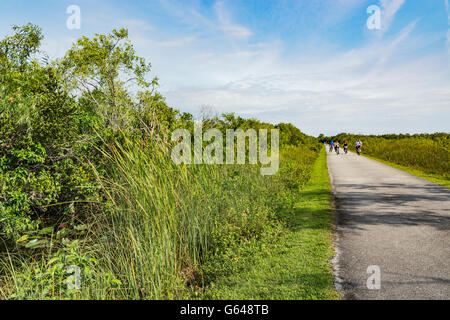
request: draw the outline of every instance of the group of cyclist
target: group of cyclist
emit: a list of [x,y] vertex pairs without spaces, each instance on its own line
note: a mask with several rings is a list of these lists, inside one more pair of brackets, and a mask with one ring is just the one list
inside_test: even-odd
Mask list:
[[[330,153],[334,151],[335,151],[338,156],[340,153],[340,141],[336,140],[335,141],[325,142],[325,146],[329,145],[329,151]],[[361,154],[362,144],[361,140],[359,138],[356,142],[355,146],[357,154],[359,155]],[[348,152],[348,146],[349,146],[347,141],[346,140],[343,144],[344,152],[346,155]]]

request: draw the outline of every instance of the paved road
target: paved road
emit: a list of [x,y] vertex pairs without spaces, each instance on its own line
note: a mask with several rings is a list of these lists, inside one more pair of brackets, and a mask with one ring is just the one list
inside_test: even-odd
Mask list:
[[[336,244],[337,255],[335,263],[337,281],[342,288],[345,299],[450,299],[450,190],[380,163],[352,153],[337,156],[334,152],[328,154],[328,167],[335,195],[336,215]],[[369,290],[366,283],[369,276],[367,268],[374,265],[380,267],[380,290]]]

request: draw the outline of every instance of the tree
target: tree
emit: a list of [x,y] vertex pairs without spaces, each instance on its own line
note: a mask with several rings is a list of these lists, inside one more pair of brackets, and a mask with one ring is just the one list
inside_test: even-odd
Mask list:
[[15,33],[11,36],[7,37],[0,42],[0,52],[1,70],[4,71],[11,68],[23,71],[29,62],[30,58],[37,52],[43,38],[42,32],[40,28],[32,24],[28,24],[22,27],[15,25],[11,28]]
[[[96,34],[93,38],[83,37],[77,41],[58,64],[62,78],[70,91],[82,96],[95,105],[96,111],[103,115],[107,122],[106,126],[111,126],[116,129],[126,127],[129,123],[129,117],[133,110],[139,108],[130,89],[134,90],[136,94],[140,92],[139,102],[145,106],[162,100],[161,96],[155,95],[155,90],[159,80],[155,77],[150,80],[146,79],[151,69],[151,64],[147,64],[143,58],[137,56],[133,47],[128,38],[128,32],[125,28],[118,31],[114,29],[111,33],[106,35]],[[144,91],[150,92],[153,97],[149,100],[149,94]]]
[[[10,237],[18,237],[23,231],[38,227],[38,217],[44,214],[56,219],[71,206],[71,202],[88,199],[94,192],[93,186],[95,182],[85,155],[77,142],[80,132],[78,119],[83,113],[77,101],[64,90],[56,69],[46,63],[42,64],[32,57],[38,50],[42,38],[39,28],[31,25],[21,27],[13,27],[15,34],[0,41],[0,58],[2,62],[0,72],[0,234]],[[72,209],[80,213],[82,205],[73,205]],[[65,203],[60,206],[55,203]]]
[[310,137],[301,132],[299,129],[290,123],[281,123],[276,126],[276,128],[280,130],[280,145],[292,145],[297,146],[300,144],[304,144],[312,142]]

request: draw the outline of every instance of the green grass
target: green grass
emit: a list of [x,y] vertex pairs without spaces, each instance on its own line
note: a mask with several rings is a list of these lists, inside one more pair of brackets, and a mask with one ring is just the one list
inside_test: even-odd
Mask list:
[[[179,299],[208,297],[204,292],[206,286],[214,297],[217,293],[209,283],[224,274],[233,274],[242,271],[248,257],[257,256],[257,252],[266,252],[264,247],[283,241],[284,247],[270,249],[284,251],[286,246],[293,246],[294,240],[288,237],[294,224],[288,224],[293,216],[302,213],[303,206],[295,207],[292,195],[298,196],[298,188],[308,183],[318,153],[306,146],[283,149],[279,174],[272,176],[262,176],[258,165],[210,166],[177,166],[171,161],[168,146],[156,142],[144,148],[133,140],[125,139],[122,143],[109,145],[102,150],[105,160],[109,162],[114,170],[99,177],[107,202],[101,215],[94,215],[90,220],[89,232],[72,239],[58,231],[49,248],[26,252],[20,251],[0,256],[0,299]],[[77,265],[82,271],[82,286],[80,290],[69,290],[66,281],[69,276],[66,271],[69,265]],[[308,262],[310,277],[316,277],[323,272]],[[298,220],[307,228],[315,228],[306,221]],[[324,285],[323,279],[317,277],[318,285]],[[311,298],[324,296],[312,293]]]
[[[216,298],[263,299],[330,299],[339,298],[333,287],[330,260],[333,255],[332,244],[332,214],[330,208],[330,196],[325,154],[305,146],[284,148],[280,155],[280,170],[276,176],[261,176],[258,165],[212,166],[176,166],[169,157],[168,146],[156,143],[144,148],[132,140],[126,139],[120,144],[107,145],[102,151],[114,170],[98,178],[108,202],[102,215],[94,215],[89,222],[89,230],[72,239],[58,231],[48,249],[0,255],[0,299],[212,299]],[[82,270],[82,286],[80,290],[72,290],[67,287],[67,267],[74,264]]]
[[285,299],[339,299],[340,295],[334,290],[331,263],[334,253],[332,241],[333,216],[330,204],[331,197],[325,151],[322,151],[314,165],[310,181],[299,191],[293,193],[294,206],[287,205],[279,214],[285,224],[280,232],[261,240],[258,244],[260,250],[255,250],[245,259],[234,258],[238,266],[238,272],[216,279],[205,292],[206,298],[227,299],[268,299],[272,300]]
[[450,180],[446,178],[439,174],[432,173],[428,173],[418,169],[409,167],[407,166],[401,165],[384,160],[370,155],[364,154],[365,157],[372,159],[392,167],[406,172],[416,176],[423,179],[430,181],[443,186],[447,188],[450,188]]

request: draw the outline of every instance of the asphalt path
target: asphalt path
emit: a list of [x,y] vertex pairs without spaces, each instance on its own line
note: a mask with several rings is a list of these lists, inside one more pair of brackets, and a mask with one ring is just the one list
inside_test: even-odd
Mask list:
[[336,218],[335,246],[337,254],[334,261],[336,284],[347,299],[450,299],[450,190],[446,188],[375,161],[353,153],[336,155],[328,152],[328,168],[335,198]]

